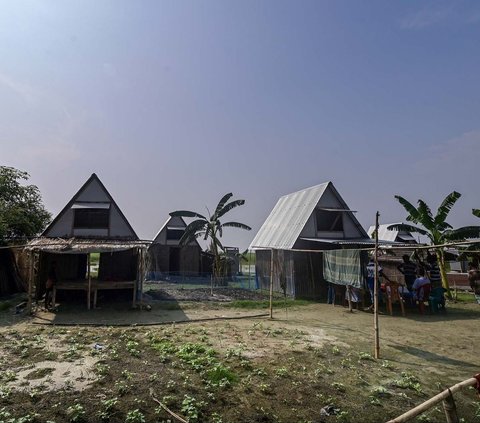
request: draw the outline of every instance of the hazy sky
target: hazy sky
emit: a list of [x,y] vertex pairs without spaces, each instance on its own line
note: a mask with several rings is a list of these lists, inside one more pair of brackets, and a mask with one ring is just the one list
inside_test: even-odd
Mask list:
[[4,0],[0,5],[0,163],[30,172],[32,182],[39,186],[48,209],[55,215],[93,172],[98,174],[141,237],[151,239],[173,209],[185,208],[203,212],[229,190],[247,203],[230,216],[254,227],[251,232],[232,230],[224,234],[225,244],[246,247],[281,195],[331,180],[366,229],[379,209],[382,223],[404,220],[405,212],[392,196],[399,193],[413,202],[421,197],[436,208],[445,195],[455,189],[463,194],[449,220],[455,226],[480,223],[471,213],[472,206],[480,209],[480,3],[428,1],[224,1],[119,1],[36,1]]

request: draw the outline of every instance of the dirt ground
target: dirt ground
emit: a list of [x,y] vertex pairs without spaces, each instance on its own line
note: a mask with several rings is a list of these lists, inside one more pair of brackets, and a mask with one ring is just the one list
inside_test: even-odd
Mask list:
[[[405,316],[380,315],[381,360],[373,360],[373,315],[362,311],[349,313],[347,309],[324,304],[314,304],[275,310],[273,320],[263,317],[252,317],[266,311],[231,309],[221,303],[170,302],[152,302],[152,312],[105,307],[99,310],[62,310],[58,314],[43,313],[31,321],[4,314],[0,329],[0,422],[13,418],[42,422],[108,421],[115,422],[162,422],[173,421],[152,396],[191,422],[383,422],[404,412],[443,389],[480,372],[480,358],[478,354],[480,306],[472,303],[450,305],[446,314],[421,316],[414,309]],[[480,405],[472,389],[456,395],[460,417],[465,422],[480,421]],[[442,422],[444,418],[440,407],[436,407],[415,421]],[[58,326],[63,323],[94,322],[107,326],[100,327]],[[115,323],[133,323],[139,326],[115,327]]]

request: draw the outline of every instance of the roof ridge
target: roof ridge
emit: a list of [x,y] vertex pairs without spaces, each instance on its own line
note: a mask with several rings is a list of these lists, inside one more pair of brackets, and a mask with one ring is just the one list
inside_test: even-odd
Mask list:
[[291,193],[282,195],[280,198],[289,197],[287,196],[292,196],[292,195],[307,191],[317,188],[321,186],[326,186],[324,185],[332,184],[332,181],[329,181],[322,183],[309,187],[298,190]]

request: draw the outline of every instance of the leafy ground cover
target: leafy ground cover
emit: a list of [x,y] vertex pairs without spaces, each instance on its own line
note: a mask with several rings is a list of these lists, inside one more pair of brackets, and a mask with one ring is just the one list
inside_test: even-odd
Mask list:
[[[159,405],[157,401],[192,422],[381,422],[400,414],[443,389],[478,372],[480,361],[474,347],[480,343],[477,327],[480,315],[480,307],[468,301],[451,305],[446,315],[420,316],[413,310],[405,317],[381,315],[381,360],[372,358],[372,315],[361,312],[348,313],[343,307],[307,303],[291,304],[286,310],[276,309],[274,321],[263,318],[226,321],[222,320],[153,326],[123,327],[64,327],[37,325],[24,321],[0,327],[0,422],[173,422],[173,418]],[[464,422],[480,421],[480,408],[474,392],[468,389],[456,396],[459,413]],[[436,407],[415,421],[432,422],[444,421],[441,409]],[[212,307],[211,313],[218,315],[218,307]]]

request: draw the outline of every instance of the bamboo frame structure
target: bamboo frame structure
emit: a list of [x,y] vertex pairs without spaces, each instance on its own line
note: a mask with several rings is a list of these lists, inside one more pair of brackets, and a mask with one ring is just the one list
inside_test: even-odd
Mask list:
[[87,270],[88,284],[87,303],[87,309],[90,310],[91,306],[91,272],[90,268],[91,262],[90,253],[88,253],[87,256]]
[[[476,377],[470,378],[454,385],[452,387],[448,388],[421,404],[398,417],[387,422],[388,423],[403,423],[407,422],[426,411],[438,403],[447,399],[447,401],[453,401],[452,394],[464,388],[471,386],[477,386],[480,378],[480,373]],[[448,406],[444,408],[448,422],[454,422],[459,420],[454,420],[454,412],[456,416],[456,410],[454,407],[452,411]]]
[[29,255],[29,259],[30,265],[28,280],[28,290],[27,309],[27,313],[30,314],[32,313],[33,303],[33,288],[34,278],[35,252],[31,251]]

